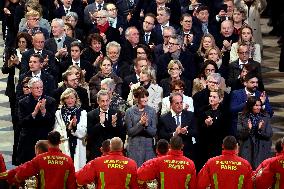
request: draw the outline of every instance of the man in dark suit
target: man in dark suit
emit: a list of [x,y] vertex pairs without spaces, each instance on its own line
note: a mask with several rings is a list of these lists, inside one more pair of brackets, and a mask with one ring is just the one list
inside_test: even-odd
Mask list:
[[[158,24],[156,24],[155,28],[153,30],[154,33],[156,33],[157,39],[157,44],[159,44],[163,43],[163,32],[164,28],[168,26],[172,26],[176,29],[178,29],[178,27],[170,22],[171,12],[171,10],[169,8],[165,7],[159,7],[157,11],[157,20]],[[175,14],[174,12],[173,14]]]
[[95,69],[93,65],[89,62],[86,60],[80,58],[80,56],[82,53],[83,47],[80,41],[73,41],[71,44],[71,56],[65,61],[60,64],[61,69],[60,72],[61,74],[65,72],[71,65],[76,65],[80,67],[85,74],[85,81],[88,82],[89,82],[90,78],[94,75],[95,71]]
[[52,91],[56,88],[57,83],[55,83],[53,76],[46,72],[42,70],[44,64],[44,60],[42,56],[39,54],[33,54],[30,56],[29,63],[29,71],[21,75],[20,75],[18,84],[16,88],[16,95],[17,97],[21,97],[23,94],[23,90],[22,81],[27,77],[34,77],[39,78],[42,80],[44,88],[43,90],[43,94],[46,95],[51,96]]
[[30,95],[20,100],[19,105],[19,124],[21,129],[18,148],[18,155],[17,157],[20,164],[24,163],[32,159],[35,155],[34,151],[34,147],[37,141],[46,139],[49,132],[53,129],[55,121],[56,104],[54,99],[48,96],[43,95],[44,86],[42,80],[35,77],[30,80],[28,84],[31,91]]
[[250,96],[254,96],[261,99],[262,104],[262,108],[272,117],[274,112],[273,111],[270,105],[268,97],[265,92],[266,91],[261,92],[257,90],[258,86],[258,79],[256,75],[254,73],[250,72],[245,76],[244,81],[245,88],[233,91],[231,97],[231,102],[230,109],[232,113],[232,127],[231,132],[233,132],[232,134],[236,135],[237,128],[238,114],[240,112],[242,112],[246,104],[247,98]]
[[119,30],[120,34],[121,35],[126,28],[127,24],[126,21],[122,15],[118,15],[118,10],[115,4],[111,3],[109,3],[105,5],[105,7],[107,11],[109,16],[108,18],[110,26]]
[[240,44],[238,48],[238,53],[239,59],[229,64],[229,69],[227,83],[228,86],[231,86],[239,79],[243,65],[248,64],[250,65],[250,70],[248,71],[253,71],[257,76],[259,80],[258,83],[258,88],[261,92],[262,91],[264,90],[264,86],[262,81],[261,70],[261,64],[251,59],[249,59],[249,47],[245,44]]
[[177,33],[183,37],[185,47],[191,52],[194,53],[197,51],[200,45],[201,40],[202,36],[202,31],[197,27],[193,27],[193,22],[192,17],[190,14],[186,13],[182,15],[180,23],[181,24],[181,28],[180,29]]
[[129,94],[131,85],[136,83],[140,81],[140,77],[139,76],[141,72],[142,68],[149,66],[149,62],[146,59],[142,58],[136,58],[134,61],[134,73],[126,77],[125,78],[123,82],[122,93],[122,97],[125,99],[127,99],[128,95]]
[[181,136],[183,140],[184,144],[184,149],[183,147],[184,155],[192,160],[196,160],[196,153],[197,131],[195,118],[193,112],[188,111],[183,109],[183,98],[182,94],[178,93],[172,93],[169,99],[170,101],[171,107],[171,111],[161,116],[160,121],[159,119],[158,133],[158,137],[161,139],[165,139],[169,141],[172,136],[177,135]]
[[192,53],[187,50],[183,50],[182,47],[183,43],[183,39],[179,36],[171,36],[169,42],[168,49],[168,53],[166,53],[159,58],[157,62],[157,71],[158,69],[157,76],[157,80],[159,81],[163,79],[168,77],[167,67],[170,60],[175,59],[179,60],[183,66],[184,68],[183,76],[192,82],[196,75],[197,74],[196,65],[194,62],[194,57]]
[[79,84],[76,74],[68,70],[69,71],[64,72],[62,76],[63,82],[64,84],[60,87],[54,90],[53,93],[53,98],[56,100],[57,106],[59,105],[60,101],[61,94],[65,91],[66,88],[73,88],[77,93],[79,97],[81,104],[82,109],[89,111],[90,107],[89,106],[89,97],[86,89],[77,85]]
[[142,29],[140,31],[140,43],[142,43],[148,45],[151,47],[158,44],[157,41],[157,34],[154,32],[153,31],[154,25],[155,27],[155,22],[156,18],[154,14],[150,13],[148,13],[145,17],[142,25]]
[[66,36],[64,29],[64,21],[61,19],[55,18],[54,20],[53,18],[51,25],[53,37],[45,41],[45,49],[46,49],[54,53],[57,60],[59,60],[63,58],[66,58],[68,54],[68,51],[70,54],[70,44],[76,39]]
[[97,157],[101,156],[100,148],[103,141],[115,137],[120,137],[124,142],[126,134],[126,129],[123,125],[122,116],[120,111],[109,108],[110,101],[110,97],[107,90],[100,90],[97,94],[97,102],[99,106],[98,108],[92,111],[87,114],[87,130],[88,138],[87,149],[89,152],[89,157],[87,157],[88,162],[89,161]]
[[126,62],[122,61],[122,59],[120,56],[121,48],[120,44],[114,41],[110,42],[106,45],[106,53],[107,57],[111,59],[112,63],[112,71],[118,76],[122,79],[123,79],[127,76],[130,75],[130,65]]
[[56,66],[55,63],[55,59],[54,55],[51,51],[44,49],[44,46],[45,38],[43,33],[36,33],[33,37],[32,43],[34,48],[27,51],[23,53],[21,61],[20,65],[19,63],[20,69],[20,75],[25,73],[30,70],[29,66],[29,62],[31,55],[33,55],[35,53],[39,54],[44,58],[44,62],[42,70],[46,71],[54,77],[56,82],[58,81],[57,79],[59,71]]
[[56,8],[53,12],[54,17],[56,18],[60,18],[60,19],[64,17],[70,12],[76,12],[78,16],[80,21],[83,21],[83,12],[82,7],[81,5],[77,3],[73,4],[73,0],[63,0],[61,4],[57,7]]
[[135,27],[131,26],[133,27],[128,27],[125,32],[125,40],[123,40],[122,47],[121,56],[123,61],[127,62],[130,65],[132,65],[133,60],[137,57],[136,47],[139,43],[139,32],[136,27]]

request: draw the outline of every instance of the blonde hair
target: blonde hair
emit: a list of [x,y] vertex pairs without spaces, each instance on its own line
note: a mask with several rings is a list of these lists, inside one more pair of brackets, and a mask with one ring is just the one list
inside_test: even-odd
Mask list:
[[143,74],[147,74],[150,79],[151,83],[156,84],[156,75],[155,70],[151,67],[144,67],[143,69],[142,67],[141,73]]
[[66,88],[64,92],[61,94],[60,99],[60,104],[62,107],[65,103],[65,99],[67,99],[72,94],[74,95],[76,99],[75,106],[79,107],[80,105],[81,107],[81,103],[78,95],[76,91],[72,88]]
[[206,50],[205,54],[205,58],[208,59],[209,54],[211,50],[216,50],[218,54],[219,58],[222,58],[222,55],[220,50],[217,46],[213,46],[215,47],[212,47]]
[[169,72],[170,69],[174,67],[174,65],[178,65],[178,66],[182,73],[184,70],[184,68],[182,64],[179,60],[171,60],[168,64],[167,68]]
[[209,34],[204,34],[201,40],[201,42],[199,48],[197,52],[198,54],[203,56],[205,52],[203,52],[203,43],[205,38],[207,37],[211,38],[212,43],[212,47],[216,46],[215,40],[214,36],[208,33]]
[[26,16],[26,19],[30,17],[36,17],[40,18],[40,13],[38,11],[34,10],[30,10],[30,11],[26,13],[25,18]]

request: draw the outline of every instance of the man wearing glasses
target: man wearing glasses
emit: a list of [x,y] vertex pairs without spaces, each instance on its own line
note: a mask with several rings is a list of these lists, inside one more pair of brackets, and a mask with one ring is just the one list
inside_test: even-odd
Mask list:
[[261,92],[262,91],[264,90],[264,86],[262,81],[261,70],[261,64],[251,59],[249,59],[249,48],[247,44],[243,43],[244,44],[240,44],[238,50],[238,59],[229,64],[229,69],[228,74],[227,85],[230,86],[239,78],[244,65],[249,64],[251,69],[248,71],[254,71],[257,76],[259,80],[258,83],[258,88]]

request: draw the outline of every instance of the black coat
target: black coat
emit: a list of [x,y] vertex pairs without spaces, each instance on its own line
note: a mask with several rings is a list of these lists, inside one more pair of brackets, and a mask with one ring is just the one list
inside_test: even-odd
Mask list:
[[[43,49],[41,54],[43,58],[46,58],[48,55],[48,65],[42,69],[47,72],[53,76],[55,78],[56,82],[58,82],[58,78],[59,70],[55,62],[55,58],[54,53],[51,52],[51,51],[44,49]],[[33,50],[35,49],[31,49],[23,53],[20,65],[20,74],[23,74],[29,71],[29,61],[32,54],[37,53]]]
[[138,80],[136,76],[136,73],[135,73],[133,74],[132,74],[124,78],[122,90],[122,97],[123,99],[127,99],[128,95],[130,91],[130,84],[134,84],[138,82]]
[[49,132],[53,130],[55,120],[56,104],[54,99],[48,96],[43,96],[46,100],[46,114],[42,115],[40,111],[34,119],[32,116],[32,112],[33,112],[38,101],[36,101],[32,95],[30,95],[19,101],[19,122],[21,130],[20,135],[18,149],[18,156],[19,163],[23,163],[28,161],[35,157],[34,146],[38,140],[46,140]]
[[[77,93],[80,99],[82,109],[87,110],[85,111],[89,111],[90,107],[89,106],[89,99],[87,91],[85,88],[78,86],[75,90]],[[64,85],[54,90],[53,89],[53,93],[52,97],[56,100],[57,107],[56,105],[57,108],[60,103],[60,98],[61,94],[65,91],[67,87],[65,85],[64,83]]]
[[[57,51],[57,45],[54,38],[51,38],[45,41],[45,47],[44,47],[45,49],[50,51],[54,53],[54,55]],[[70,51],[71,49],[70,45],[74,40],[75,42],[75,39],[70,37],[66,36],[64,41],[63,43],[63,47],[65,47],[66,46],[68,50],[68,51],[70,55]]]
[[[41,71],[41,74],[40,79],[42,80],[43,84],[43,94],[49,96],[51,96],[52,92],[56,87],[57,83],[55,83],[54,77],[48,73]],[[27,77],[32,77],[32,73],[33,72],[29,71],[24,74],[20,75],[18,83],[16,90],[16,96],[18,97],[23,96],[23,92],[22,87],[23,89],[22,83],[23,79]]]
[[[241,69],[239,65],[239,59],[238,59],[235,61],[230,63],[229,66],[228,79],[226,81],[228,82],[226,82],[228,86],[232,86],[236,85],[239,76],[241,72]],[[258,85],[259,90],[262,91],[264,90],[264,86],[262,80],[261,67],[260,63],[257,62],[252,60],[249,60],[248,63],[251,67],[251,69],[257,76],[259,80]]]
[[[163,89],[163,97],[171,96],[170,95],[171,91],[170,87],[171,79],[170,77],[168,78],[162,79],[160,83],[160,85]],[[192,96],[192,83],[188,80],[184,78],[181,78],[181,80],[185,83],[184,94],[187,96]]]
[[[110,139],[114,137],[120,137],[124,142],[126,134],[126,129],[124,125],[122,120],[123,120],[121,112],[117,110],[110,109],[108,110],[107,119],[104,123],[104,125],[100,124],[100,119],[99,115],[100,113],[100,109],[98,108],[87,114],[87,132],[88,138],[87,149],[89,152],[89,157],[87,157],[88,162],[89,161],[97,157],[101,156],[100,148],[103,141],[107,139]],[[112,115],[114,115],[117,114],[117,120],[115,128],[112,124],[111,125],[112,119]]]
[[[184,146],[183,150],[185,156],[193,160],[197,159],[196,158],[196,150],[197,132],[196,121],[193,113],[185,110],[183,110],[181,116],[181,127],[183,127],[188,126],[187,131],[188,129],[188,134],[180,134],[183,140]],[[161,139],[165,139],[169,141],[175,131],[177,127],[175,118],[173,117],[171,112],[168,112],[160,117],[158,128],[158,138]]]

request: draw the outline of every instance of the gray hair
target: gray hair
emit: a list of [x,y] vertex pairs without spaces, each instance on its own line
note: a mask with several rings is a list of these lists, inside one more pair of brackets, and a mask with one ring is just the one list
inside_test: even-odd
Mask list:
[[53,22],[59,22],[57,23],[61,26],[60,27],[64,28],[65,24],[63,20],[63,19],[58,18],[54,18],[52,21]]
[[207,81],[210,81],[208,80],[213,79],[217,81],[219,85],[221,81],[221,75],[218,73],[212,73],[207,77]]
[[75,12],[71,12],[73,11],[67,13],[65,18],[68,19],[71,17],[73,17],[77,22],[78,20],[78,14]]
[[113,41],[109,42],[106,46],[106,50],[108,54],[108,52],[110,47],[116,47],[118,50],[119,55],[121,50],[121,45],[115,41]]
[[101,81],[101,85],[104,84],[106,84],[108,86],[108,90],[110,91],[114,91],[115,89],[116,84],[114,80],[110,78],[106,78]]
[[109,94],[107,90],[100,90],[97,94],[97,101],[99,101],[101,96],[103,96],[107,95],[109,98]]
[[167,30],[171,30],[173,36],[174,35],[176,34],[176,31],[174,27],[170,26],[166,26],[163,31]]
[[183,44],[183,39],[181,35],[174,35],[170,38],[177,40],[178,45],[182,46]]
[[40,82],[43,86],[43,83],[41,79],[36,77],[34,77],[30,79],[28,83],[28,87],[31,88],[32,88],[35,83]]
[[127,38],[130,34],[130,30],[132,29],[136,29],[138,32],[138,30],[135,26],[132,26],[128,27],[125,31],[125,38]]

